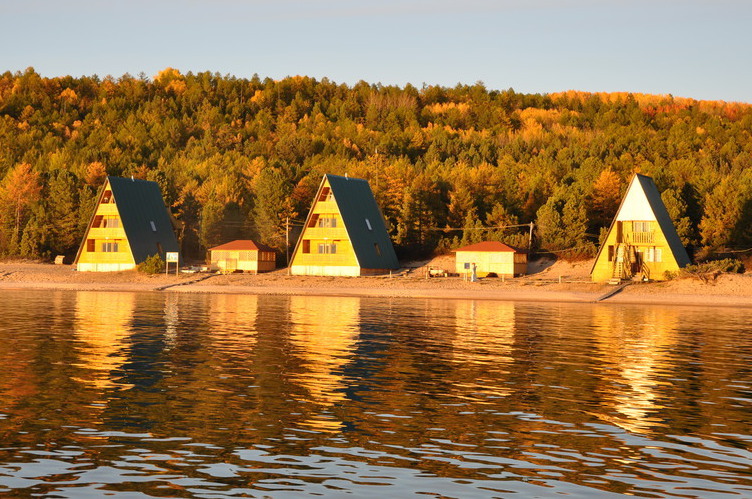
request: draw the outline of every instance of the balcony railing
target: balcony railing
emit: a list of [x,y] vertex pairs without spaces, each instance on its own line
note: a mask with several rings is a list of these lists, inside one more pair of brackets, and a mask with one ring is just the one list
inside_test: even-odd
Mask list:
[[633,232],[631,236],[632,242],[635,244],[655,244],[655,232]]

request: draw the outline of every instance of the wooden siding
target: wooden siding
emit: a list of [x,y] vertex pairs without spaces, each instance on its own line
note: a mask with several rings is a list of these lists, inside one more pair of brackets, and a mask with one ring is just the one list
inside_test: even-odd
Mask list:
[[276,256],[273,252],[245,250],[213,250],[211,253],[211,263],[212,267],[225,271],[231,271],[240,270],[251,273],[268,272],[276,269]]
[[[678,270],[679,266],[675,259],[664,234],[660,231],[657,222],[649,221],[649,231],[642,230],[638,232],[634,232],[634,222],[642,224],[646,221],[617,221],[616,226],[604,243],[604,251],[601,251],[593,269],[592,276],[593,281],[598,282],[608,281],[613,277],[614,267],[614,261],[618,256],[617,245],[624,245],[627,249],[621,251],[632,251],[634,255],[638,255],[640,261],[634,265],[644,266],[648,273],[647,277],[652,280],[665,280],[665,272]],[[661,261],[648,261],[652,247],[654,259],[656,250],[660,250]],[[610,252],[609,247],[613,248]]]
[[[456,251],[456,272],[462,274],[467,273],[472,271],[472,264],[475,263],[477,275],[481,277],[494,273],[499,276],[511,277],[527,273],[527,255],[520,253],[507,252],[471,251]],[[470,269],[465,269],[465,263],[470,263]]]

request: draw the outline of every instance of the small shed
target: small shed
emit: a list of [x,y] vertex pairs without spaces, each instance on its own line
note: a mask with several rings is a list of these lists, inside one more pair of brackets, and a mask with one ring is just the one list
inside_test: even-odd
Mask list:
[[227,272],[241,271],[251,273],[268,272],[276,269],[276,255],[275,250],[265,245],[249,240],[235,240],[209,249],[210,255],[211,268]]
[[474,264],[478,276],[483,277],[493,273],[498,276],[511,277],[527,274],[527,252],[497,241],[484,241],[454,250],[456,257],[456,272],[461,274],[471,272]]

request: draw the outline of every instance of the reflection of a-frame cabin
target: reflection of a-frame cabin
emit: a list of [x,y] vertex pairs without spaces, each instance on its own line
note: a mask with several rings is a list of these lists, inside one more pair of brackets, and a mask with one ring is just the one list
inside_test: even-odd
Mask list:
[[290,265],[291,275],[302,275],[354,276],[385,273],[398,267],[398,261],[382,215],[367,180],[326,174],[323,178],[292,257]]
[[689,259],[653,180],[647,176],[635,174],[631,181],[604,242],[600,248],[591,271],[592,280],[596,282],[629,279],[664,280],[666,271],[675,271],[689,264]]
[[132,269],[149,257],[158,254],[164,259],[166,252],[179,252],[179,247],[173,231],[172,223],[157,183],[149,181],[108,176],[106,181],[99,195],[95,211],[88,226],[74,263],[78,271],[118,271]]

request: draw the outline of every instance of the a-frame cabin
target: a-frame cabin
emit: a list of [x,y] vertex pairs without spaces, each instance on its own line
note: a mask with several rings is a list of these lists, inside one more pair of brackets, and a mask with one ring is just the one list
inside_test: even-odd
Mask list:
[[386,273],[397,268],[399,264],[381,212],[367,180],[327,174],[323,177],[290,262],[290,274],[297,275],[355,276]]
[[620,205],[603,244],[599,250],[591,271],[593,282],[618,281],[628,279],[651,280],[665,280],[665,271],[675,271],[689,264],[690,260],[684,248],[652,178],[644,175],[635,174]]
[[179,247],[173,228],[172,223],[157,183],[149,181],[108,176],[99,194],[95,211],[89,223],[74,263],[78,271],[119,271],[132,269],[149,257],[157,254],[165,260],[165,252],[179,252]]

